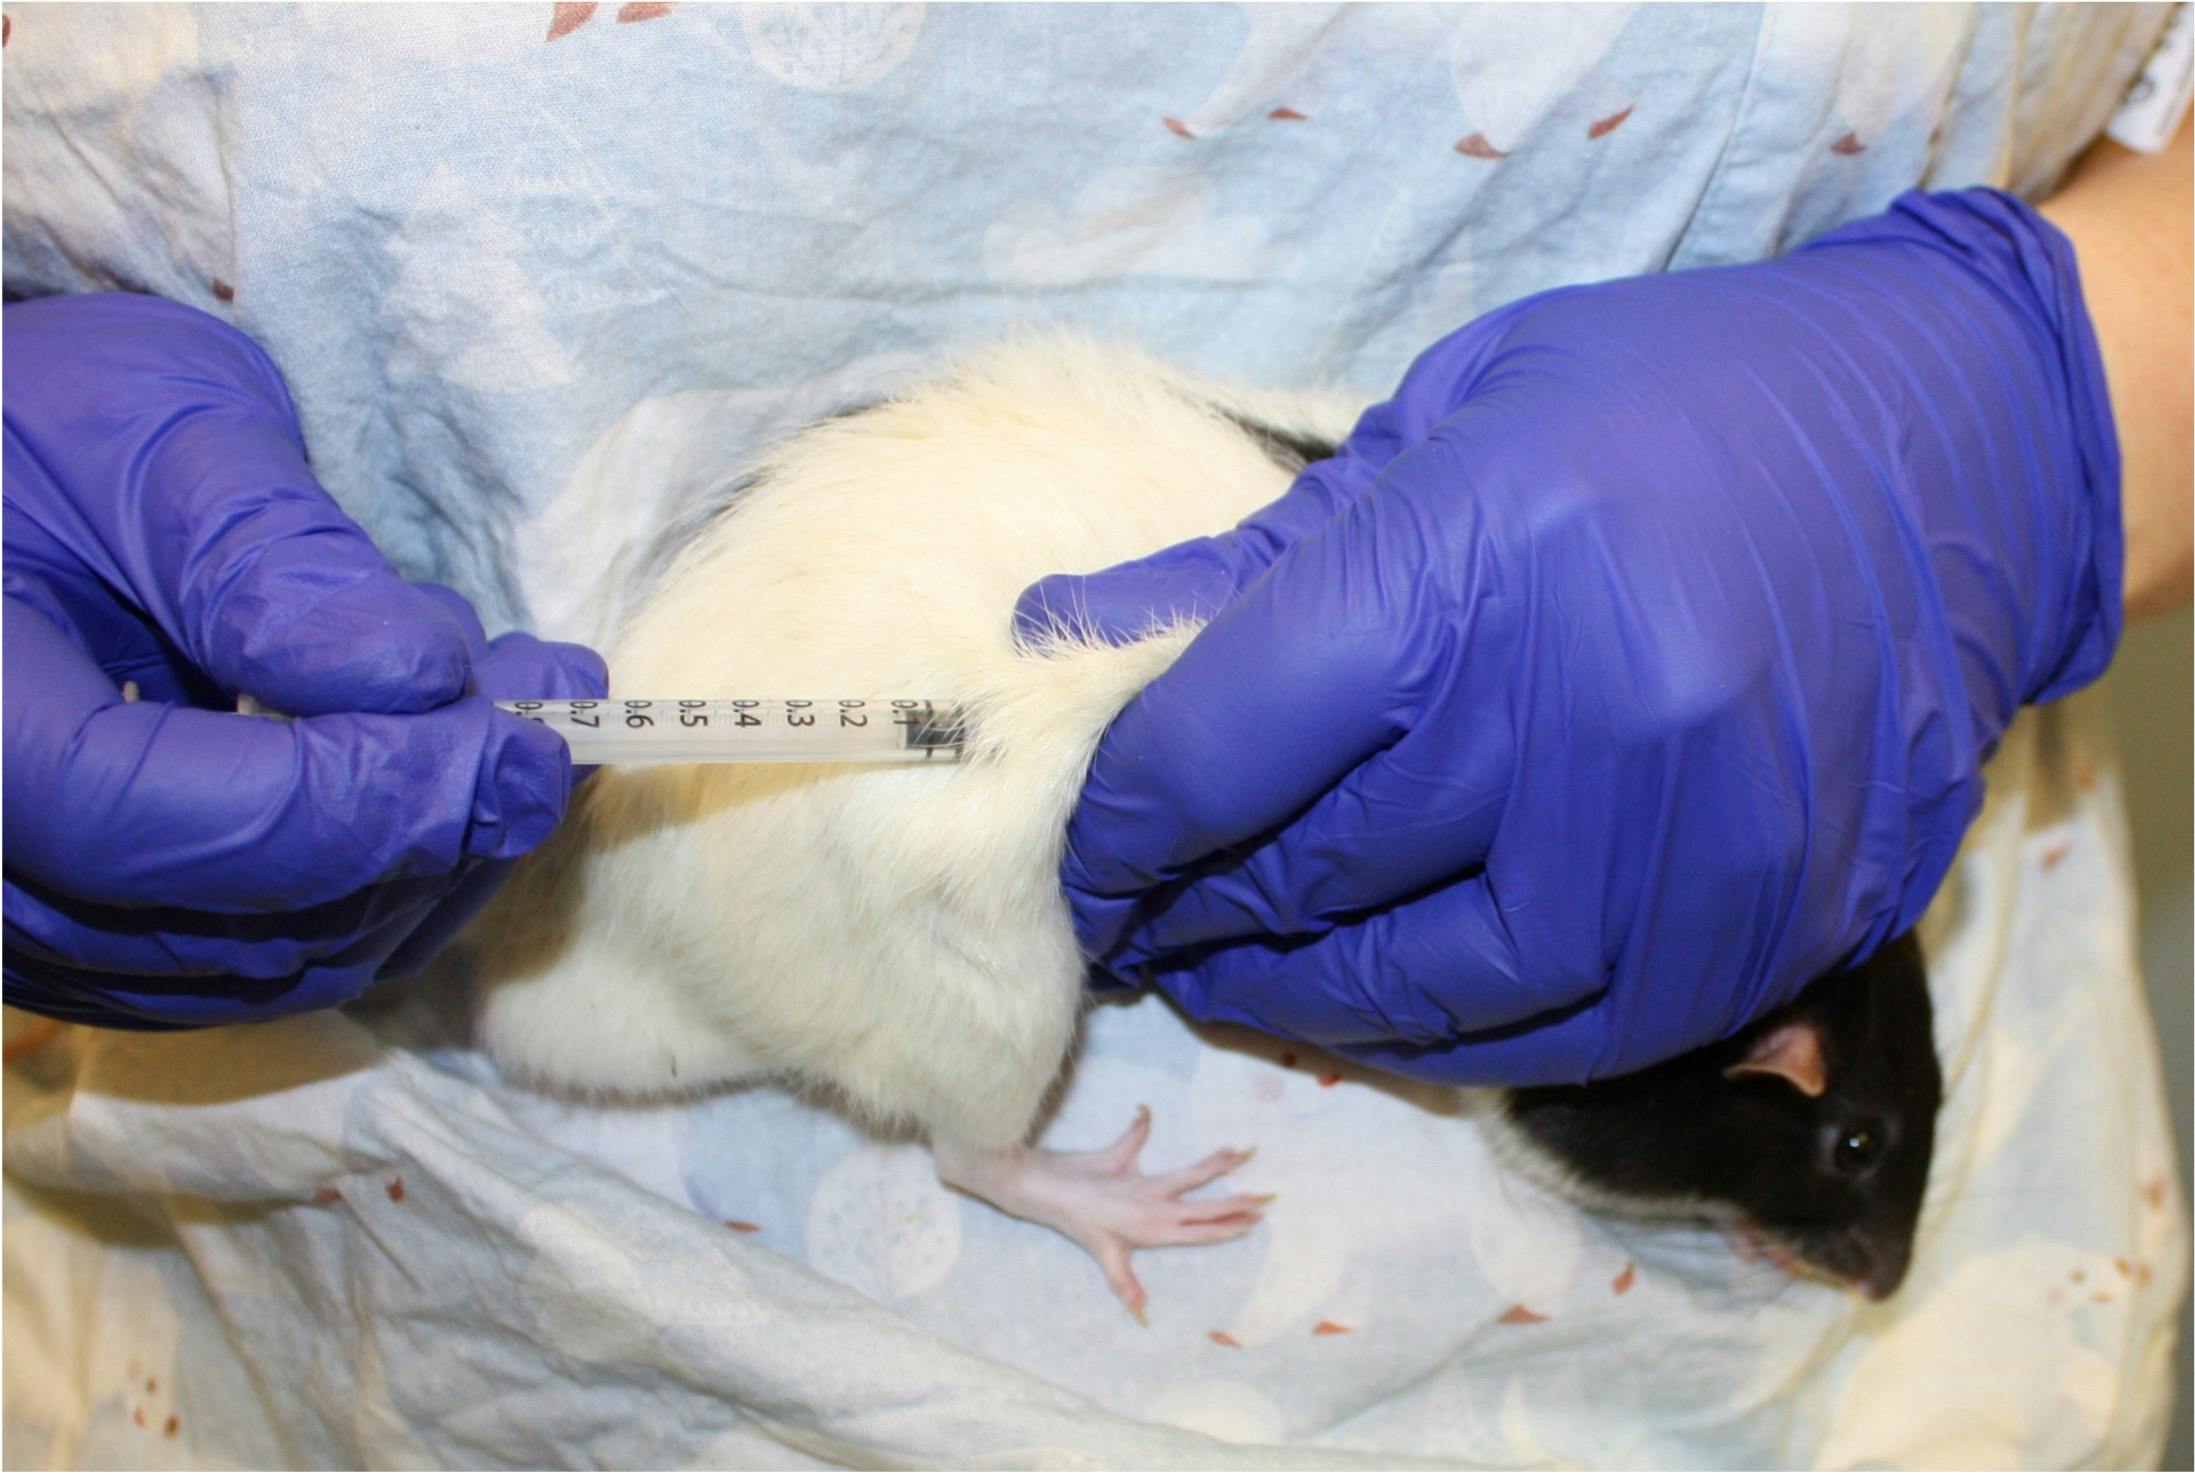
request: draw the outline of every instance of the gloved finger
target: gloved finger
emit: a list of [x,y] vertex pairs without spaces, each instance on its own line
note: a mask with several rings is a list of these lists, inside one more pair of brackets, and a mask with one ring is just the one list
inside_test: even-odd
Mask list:
[[1440,1045],[1577,1004],[1605,987],[1595,970],[1534,959],[1528,968],[1484,878],[1474,876],[1312,938],[1262,941],[1221,947],[1182,960],[1158,958],[1149,964],[1149,977],[1196,1019],[1230,1021],[1319,1045],[1345,1046],[1398,1040],[1421,1046]]
[[464,596],[448,586],[432,581],[411,581],[410,588],[444,612],[458,630],[464,643],[469,662],[476,662],[487,654],[488,638],[476,610]]
[[99,665],[117,687],[132,681],[145,698],[217,709],[233,709],[235,697],[208,680],[179,648],[27,513],[17,495],[26,479],[44,474],[39,468],[18,463],[20,448],[11,429],[5,436],[6,483],[10,493],[0,514],[7,567],[7,596],[35,607]]
[[508,878],[517,861],[483,861],[467,869],[456,887],[438,899],[381,964],[376,974],[377,981],[391,981],[416,974],[461,932]]
[[513,856],[541,842],[561,817],[569,788],[569,755],[557,736],[474,697],[424,715],[332,715],[284,721],[122,701],[109,680],[42,615],[11,598],[4,627],[7,681],[4,833],[10,867],[61,893],[90,901],[211,911],[289,911],[322,904],[386,880],[447,873],[465,859]]
[[[544,642],[522,632],[509,632],[493,641],[489,653],[474,668],[480,693],[494,701],[601,699],[608,694],[607,669],[599,655],[582,645],[560,642]],[[592,765],[572,767],[571,782],[576,785],[596,771]]]
[[1147,905],[1133,929],[1136,945],[1157,953],[1246,938],[1315,935],[1360,913],[1381,908],[1460,873],[1487,853],[1499,822],[1511,775],[1512,749],[1490,725],[1473,729],[1486,739],[1460,747],[1444,724],[1417,726],[1391,747],[1375,754],[1280,831],[1241,855],[1198,871],[1181,888]]
[[1049,575],[1022,593],[1015,608],[1015,634],[1020,643],[1038,649],[1064,640],[1124,643],[1182,624],[1206,622],[1268,568],[1279,552],[1331,520],[1340,509],[1365,494],[1400,446],[1377,406],[1333,457],[1304,467],[1285,495],[1221,535],[1193,539],[1090,575]]
[[205,979],[225,977],[257,981],[293,976],[326,959],[350,953],[362,939],[385,931],[392,933],[391,945],[417,927],[440,903],[457,878],[435,877],[393,882],[298,911],[274,913],[211,913],[168,907],[114,907],[61,896],[18,874],[5,880],[10,952],[57,966],[145,979]]
[[78,522],[61,540],[102,579],[122,591],[221,685],[291,714],[422,711],[457,699],[469,681],[464,636],[440,604],[411,587],[322,489],[307,466],[298,424],[279,373],[259,349],[230,326],[181,305],[123,293],[18,304],[7,309],[5,349],[9,436],[26,454],[9,458],[10,487],[23,467],[66,467],[67,487],[36,501],[46,515]]
[[1072,921],[1080,951],[1088,967],[1086,979],[1094,987],[1136,987],[1138,981],[1116,956],[1121,943],[1138,920],[1158,909],[1152,896],[1101,896],[1068,889]]
[[1451,1085],[1498,1085],[1516,1087],[1583,1084],[1621,1074],[1647,1063],[1627,1061],[1620,1055],[1621,1033],[1604,996],[1587,1002],[1456,1041],[1422,1046],[1392,1041],[1335,1046],[1336,1053],[1384,1071]]
[[[1481,531],[1490,513],[1463,481],[1469,426],[1437,435],[1396,461],[1388,475],[1457,488],[1435,525],[1411,497],[1376,492],[1342,510],[1326,527],[1283,550],[1266,574],[1207,626],[1172,667],[1129,703],[1102,739],[1071,826],[1062,880],[1077,895],[1138,894],[1206,857],[1292,823],[1374,754],[1399,742],[1448,691],[1501,691],[1488,673],[1506,672],[1518,649],[1517,611],[1484,549],[1501,545]],[[1449,700],[1440,709],[1448,753],[1497,756],[1507,745],[1500,705]],[[1365,862],[1384,843],[1377,831],[1331,833],[1335,865]],[[1437,868],[1446,875],[1485,859],[1461,846]],[[1488,788],[1473,806],[1499,802]]]
[[291,986],[290,980],[247,981],[231,979],[223,986],[197,980],[143,980],[73,968],[34,958],[10,945],[4,956],[4,1002],[10,1007],[54,1019],[112,1028],[164,1029],[247,1021],[263,1017],[263,1009],[277,1005]]
[[205,1026],[249,1022],[336,1006],[357,998],[381,976],[382,959],[395,950],[415,922],[398,914],[336,953],[320,957],[286,977],[248,980],[234,975],[158,978],[106,973],[49,961],[17,947],[11,922],[5,969],[6,1003],[48,1016],[106,1025],[134,1023],[144,1027]]
[[339,712],[412,712],[432,709],[461,695],[469,678],[464,638],[444,611],[420,596],[324,495],[274,498],[209,544],[207,562],[244,571],[225,576],[229,592],[195,621],[194,655],[219,682],[285,713],[300,716]]

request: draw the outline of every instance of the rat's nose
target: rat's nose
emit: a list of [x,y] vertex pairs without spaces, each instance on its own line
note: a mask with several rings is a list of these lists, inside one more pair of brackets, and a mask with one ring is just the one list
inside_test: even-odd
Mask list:
[[1909,1266],[1909,1247],[1902,1243],[1873,1247],[1866,1257],[1869,1263],[1859,1280],[1861,1291],[1870,1301],[1882,1301],[1892,1295],[1902,1283]]
[[1906,1276],[1910,1260],[1910,1241],[1904,1234],[1870,1235],[1863,1232],[1852,1235],[1839,1246],[1839,1267],[1853,1287],[1870,1301],[1882,1301],[1894,1294]]
[[1870,1301],[1882,1301],[1895,1293],[1905,1277],[1910,1260],[1910,1246],[1906,1236],[1895,1234],[1872,1234],[1864,1230],[1854,1230],[1818,1247],[1812,1262]]

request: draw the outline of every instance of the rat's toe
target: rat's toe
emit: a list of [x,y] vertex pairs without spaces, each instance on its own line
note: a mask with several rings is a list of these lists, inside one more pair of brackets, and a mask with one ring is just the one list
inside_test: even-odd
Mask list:
[[1189,1167],[1154,1178],[1154,1186],[1168,1197],[1174,1197],[1202,1186],[1243,1166],[1253,1157],[1255,1152],[1255,1148],[1244,1150],[1229,1149],[1214,1153]]
[[1149,1325],[1146,1311],[1147,1295],[1132,1268],[1130,1247],[1125,1242],[1113,1241],[1097,1251],[1095,1257],[1105,1276],[1108,1286],[1129,1312],[1142,1324]]

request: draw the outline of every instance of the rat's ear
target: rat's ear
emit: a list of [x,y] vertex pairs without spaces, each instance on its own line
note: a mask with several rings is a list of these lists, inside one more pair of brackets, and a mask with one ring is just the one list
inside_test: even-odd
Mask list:
[[1810,1022],[1794,1021],[1769,1030],[1752,1043],[1743,1060],[1725,1069],[1725,1078],[1734,1079],[1757,1075],[1780,1076],[1809,1098],[1820,1097],[1826,1088],[1826,1072],[1819,1033]]

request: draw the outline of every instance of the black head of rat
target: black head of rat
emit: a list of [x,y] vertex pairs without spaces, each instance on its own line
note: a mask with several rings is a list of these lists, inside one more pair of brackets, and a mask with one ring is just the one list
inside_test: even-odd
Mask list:
[[1807,1268],[1878,1300],[1893,1294],[1906,1274],[1927,1181],[1942,1085],[1923,959],[1910,933],[1856,967],[1815,980],[1796,1000],[1731,1038],[1646,1070],[1586,1086],[1530,1088],[1509,1093],[1504,1111],[1529,1142],[1584,1186],[1616,1204],[1664,1215],[1694,1209],[1703,1217],[1736,1219]]

